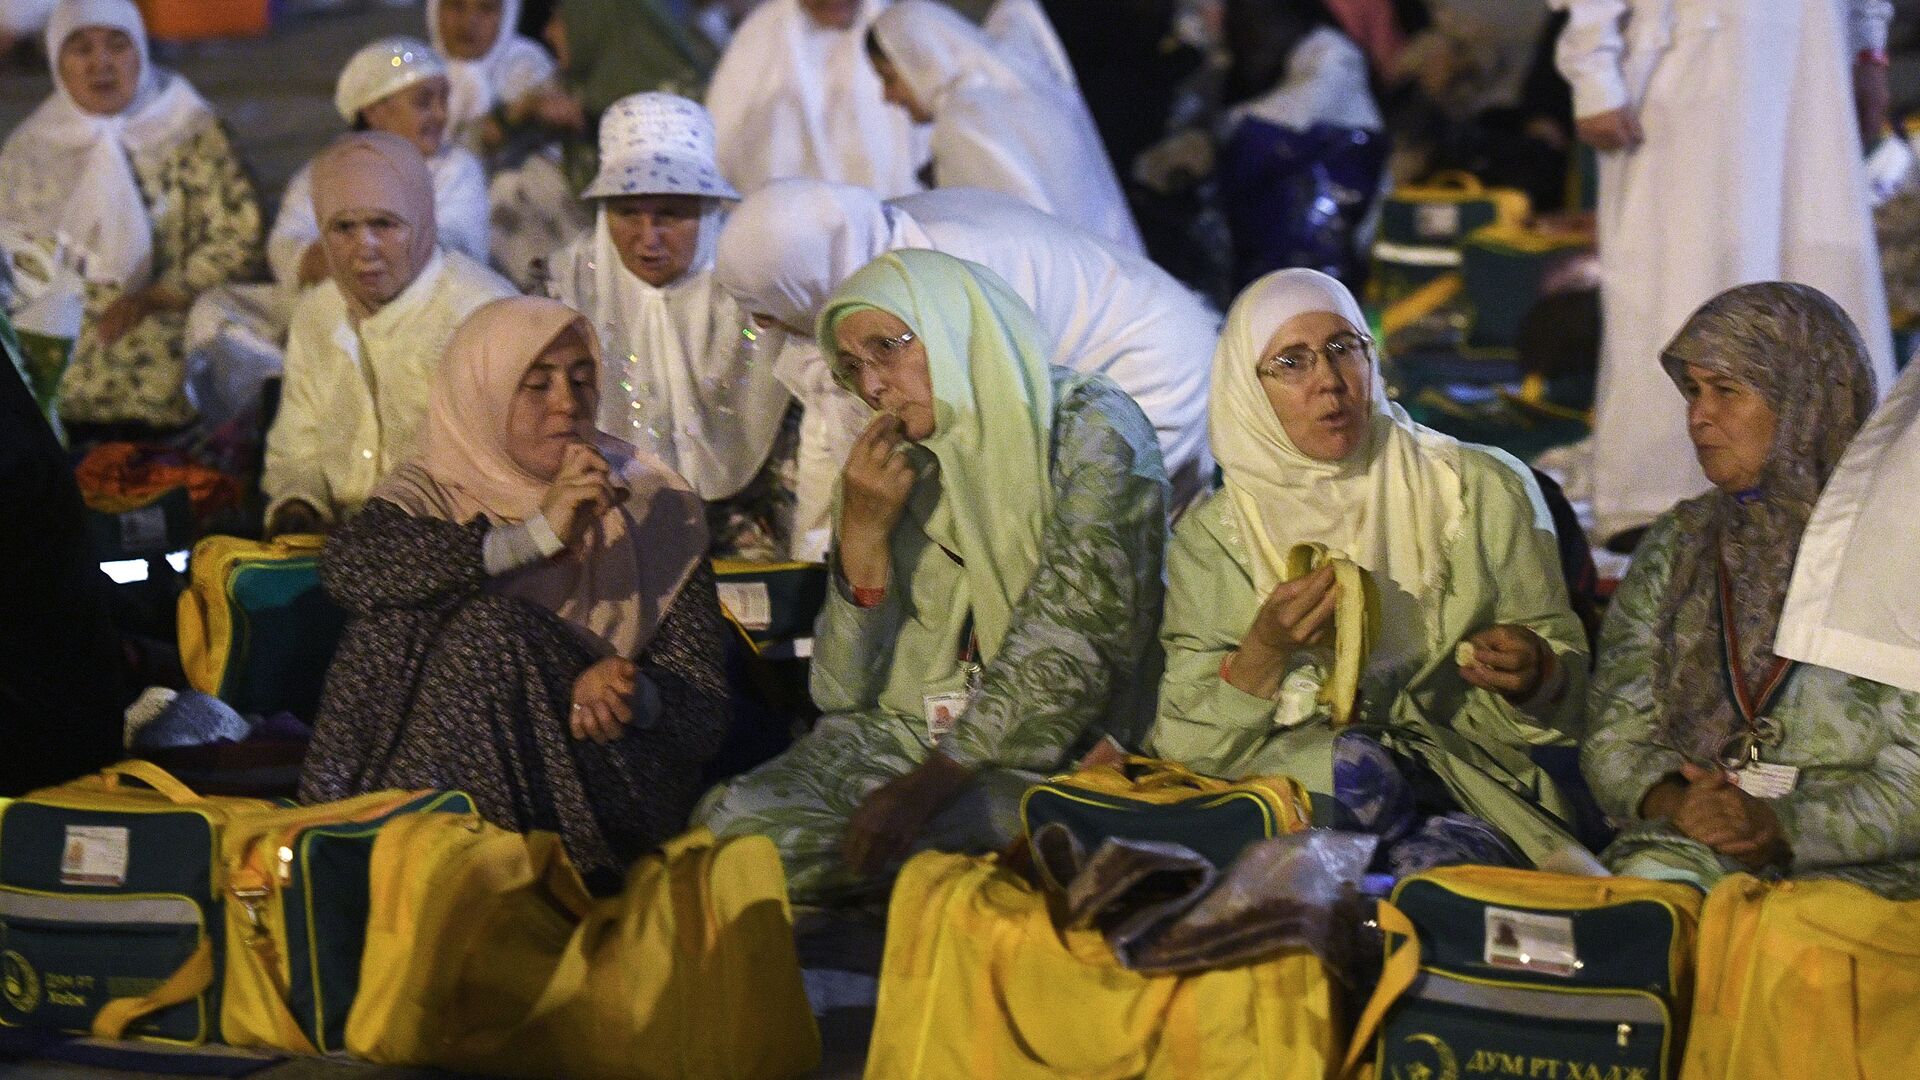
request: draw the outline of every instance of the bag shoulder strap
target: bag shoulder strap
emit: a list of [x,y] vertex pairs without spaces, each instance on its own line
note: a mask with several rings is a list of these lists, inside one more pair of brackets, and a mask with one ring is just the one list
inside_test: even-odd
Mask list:
[[1386,900],[1379,900],[1375,919],[1383,933],[1400,937],[1402,941],[1391,947],[1376,988],[1356,1024],[1339,1077],[1343,1080],[1355,1080],[1388,1010],[1412,985],[1419,975],[1421,951],[1416,928],[1402,911]]
[[134,1021],[168,1007],[191,1000],[207,990],[213,982],[214,968],[211,938],[203,938],[189,958],[169,977],[147,994],[137,997],[119,998],[108,1001],[96,1015],[90,1027],[93,1037],[114,1040],[123,1038],[126,1030]]

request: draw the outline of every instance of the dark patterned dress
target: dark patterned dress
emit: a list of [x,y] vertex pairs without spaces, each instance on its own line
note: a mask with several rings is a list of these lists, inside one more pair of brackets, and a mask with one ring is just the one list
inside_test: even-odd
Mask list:
[[488,592],[483,556],[484,519],[463,525],[408,514],[391,503],[377,498],[328,541],[321,563],[322,585],[353,616],[328,674],[300,787],[301,800],[315,803],[386,788],[466,790],[487,819],[507,828],[557,831],[582,872],[619,872],[642,853],[683,830],[701,784],[701,766],[717,753],[728,729],[729,705],[723,663],[725,629],[710,570],[703,563],[682,589],[636,664],[658,692],[658,710],[637,709],[634,723],[621,738],[604,745],[571,737],[567,722],[574,681],[600,654],[556,614],[526,601]]

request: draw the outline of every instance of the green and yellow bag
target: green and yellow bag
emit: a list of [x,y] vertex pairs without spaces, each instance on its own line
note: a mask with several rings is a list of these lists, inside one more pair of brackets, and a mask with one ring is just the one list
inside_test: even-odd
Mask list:
[[1398,187],[1382,202],[1380,225],[1372,252],[1373,267],[1369,282],[1369,301],[1387,308],[1443,275],[1461,269],[1461,244],[1471,232],[1490,225],[1521,226],[1531,211],[1526,193],[1510,188],[1488,188],[1470,173],[1454,171],[1438,174],[1423,184]]
[[1707,898],[1700,926],[1698,986],[1682,1077],[1686,1080],[1801,1080],[1826,1077],[1854,1080],[1901,1080],[1914,1074],[1920,1015],[1920,901],[1891,901],[1849,882],[1798,879],[1770,884],[1740,873],[1724,879]]
[[1616,877],[1593,878],[1480,866],[1440,868],[1405,879],[1379,908],[1379,925],[1389,936],[1389,952],[1379,985],[1357,1024],[1344,1075],[1356,1076],[1371,1056],[1377,1077],[1446,1076],[1551,1076],[1567,1080],[1659,1080],[1675,1075],[1685,1031],[1700,894],[1687,885]]
[[825,601],[828,584],[826,565],[812,562],[757,562],[715,558],[712,563],[718,594],[726,612],[756,646],[812,636],[816,618]]
[[190,585],[178,600],[178,636],[183,667],[193,688],[218,697],[240,712],[267,713],[284,710],[309,719],[314,715],[325,674],[346,621],[346,613],[328,599],[318,580],[318,561],[325,537],[317,535],[285,535],[264,543],[230,536],[209,536],[194,546],[190,564]]
[[1202,776],[1175,762],[1131,756],[1116,764],[1095,766],[1053,778],[1028,790],[1021,802],[1022,821],[1029,838],[1049,823],[1065,824],[1089,855],[1110,837],[1169,842],[1188,847],[1225,870],[1248,844],[1306,828],[1311,820],[1309,795],[1298,782],[1286,777],[1253,777],[1234,782]]
[[1472,315],[1466,343],[1471,352],[1516,356],[1522,322],[1540,295],[1540,285],[1552,267],[1574,255],[1594,249],[1592,233],[1535,229],[1514,223],[1492,225],[1470,232],[1461,242],[1461,272]]

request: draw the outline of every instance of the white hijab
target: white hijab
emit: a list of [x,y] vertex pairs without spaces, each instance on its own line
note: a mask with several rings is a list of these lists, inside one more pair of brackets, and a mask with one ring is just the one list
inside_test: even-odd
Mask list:
[[862,185],[888,198],[920,189],[916,173],[927,158],[926,137],[902,111],[884,102],[881,85],[865,53],[864,38],[869,26],[885,5],[885,0],[864,0],[853,26],[845,31],[820,28],[794,0],[767,0],[746,19],[720,59],[705,99],[717,129],[720,169],[735,187],[748,194],[780,178],[799,177]]
[[1143,244],[1092,118],[1076,86],[1064,83],[1050,67],[1037,64],[1027,49],[1009,49],[938,0],[898,0],[874,20],[873,32],[885,54],[916,97],[934,117],[932,138],[935,178],[940,187],[967,186],[1000,191],[1074,223],[1130,251],[1142,252]]
[[1210,404],[1211,448],[1226,477],[1223,494],[1248,555],[1257,592],[1264,598],[1283,580],[1285,552],[1300,542],[1319,542],[1371,572],[1382,601],[1382,639],[1376,651],[1376,665],[1391,665],[1429,649],[1428,619],[1444,581],[1446,553],[1464,518],[1458,441],[1417,424],[1387,398],[1376,358],[1369,376],[1373,415],[1367,440],[1346,459],[1331,463],[1311,457],[1294,446],[1263,390],[1256,369],[1274,332],[1289,319],[1311,312],[1332,312],[1364,334],[1368,325],[1355,299],[1339,281],[1311,269],[1287,269],[1268,274],[1248,286],[1233,303],[1215,356]]
[[498,104],[514,101],[554,74],[557,65],[541,46],[517,32],[523,0],[502,0],[500,32],[486,53],[477,60],[457,60],[448,50],[440,27],[439,10],[440,0],[429,0],[425,10],[430,42],[446,64],[450,82],[449,129],[457,132],[478,120]]
[[[54,68],[55,92],[13,132],[0,156],[0,218],[17,228],[52,240],[63,261],[81,269],[88,280],[114,284],[130,290],[144,286],[152,275],[153,223],[132,166],[132,159],[151,160],[213,118],[212,107],[182,78],[152,66],[143,22],[131,0],[62,0],[53,12],[44,40]],[[104,117],[83,110],[59,77],[59,49],[73,33],[92,26],[123,30],[132,39],[140,61],[139,86],[130,105],[120,113]]]

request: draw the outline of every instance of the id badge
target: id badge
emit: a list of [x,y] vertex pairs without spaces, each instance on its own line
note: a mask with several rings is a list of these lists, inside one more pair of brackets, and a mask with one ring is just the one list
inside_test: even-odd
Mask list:
[[1766,763],[1755,760],[1749,762],[1734,774],[1734,783],[1747,794],[1758,799],[1773,799],[1782,797],[1793,791],[1797,784],[1800,771],[1798,767]]
[[954,729],[960,716],[970,704],[971,695],[963,691],[940,694],[928,695],[922,700],[929,739],[936,742]]

